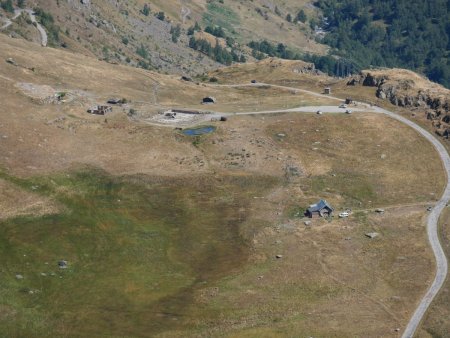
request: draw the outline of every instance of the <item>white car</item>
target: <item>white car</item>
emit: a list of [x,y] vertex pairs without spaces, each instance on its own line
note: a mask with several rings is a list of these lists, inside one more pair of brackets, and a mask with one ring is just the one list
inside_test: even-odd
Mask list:
[[348,212],[344,211],[346,212],[342,212],[339,214],[339,218],[344,218],[349,217],[350,213],[349,215],[349,212]]
[[347,108],[347,105],[346,104],[343,104],[339,105],[339,108]]
[[347,109],[346,112],[346,114],[352,114],[352,111]]

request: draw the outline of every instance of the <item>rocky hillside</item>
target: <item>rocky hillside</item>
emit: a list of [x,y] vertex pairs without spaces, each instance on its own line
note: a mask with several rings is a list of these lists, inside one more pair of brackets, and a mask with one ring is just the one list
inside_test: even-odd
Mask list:
[[433,125],[436,129],[436,133],[447,138],[450,136],[450,91],[442,86],[431,81],[411,71],[402,69],[381,69],[377,70],[365,70],[347,82],[348,86],[354,86],[359,85],[377,88],[376,95],[379,99],[385,100],[396,106],[403,107],[412,107],[423,108],[428,119],[433,121]]
[[450,91],[443,87],[430,81],[411,71],[400,69],[392,69],[390,70],[367,70],[363,71],[357,76],[351,79],[347,84],[352,85],[361,84],[365,86],[377,87],[377,97],[381,99],[386,100],[397,106],[406,107],[428,107],[434,109],[449,109]]
[[[315,34],[309,23],[318,16],[318,11],[309,1],[280,1],[258,0],[253,1],[223,0],[144,1],[136,0],[121,2],[114,0],[97,1],[93,0],[28,0],[20,3],[15,0],[11,3],[16,10],[23,2],[23,8],[40,8],[38,19],[49,33],[49,46],[63,48],[99,58],[114,63],[121,63],[171,73],[197,74],[232,62],[242,62],[253,59],[251,50],[246,46],[250,41],[266,39],[275,43],[284,43],[299,52],[317,53],[322,54],[326,52],[326,47],[315,42]],[[39,42],[39,36],[32,24],[24,14],[16,18],[12,10],[0,9],[0,27],[10,19],[14,23],[1,31],[11,36]],[[193,47],[191,38],[208,41],[211,46]],[[220,40],[223,50],[215,51],[216,39]],[[301,9],[301,21],[296,18]],[[221,28],[218,33],[214,28]]]

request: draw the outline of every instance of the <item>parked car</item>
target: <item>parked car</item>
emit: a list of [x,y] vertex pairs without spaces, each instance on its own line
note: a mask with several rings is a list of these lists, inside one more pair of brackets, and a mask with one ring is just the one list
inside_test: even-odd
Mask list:
[[345,211],[343,213],[342,211],[339,215],[339,218],[344,218],[349,217],[350,213],[349,215],[349,212]]
[[315,113],[319,115],[323,114],[324,113],[320,110],[319,110]]
[[347,108],[347,105],[346,104],[343,104],[339,105],[339,108]]
[[253,84],[257,82],[256,80],[251,80],[251,84],[252,82]]
[[346,114],[352,114],[352,111],[347,109],[346,112]]

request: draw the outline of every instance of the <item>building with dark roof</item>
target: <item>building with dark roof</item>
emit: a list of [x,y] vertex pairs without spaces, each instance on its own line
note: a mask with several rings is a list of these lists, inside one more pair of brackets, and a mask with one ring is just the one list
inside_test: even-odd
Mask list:
[[332,214],[334,210],[328,203],[328,202],[324,200],[320,200],[318,203],[311,205],[310,206],[307,210],[305,214],[305,216],[310,217],[308,218],[323,217],[327,217],[332,216]]
[[216,102],[216,98],[210,96],[208,97],[203,98],[202,103],[203,104],[215,104]]

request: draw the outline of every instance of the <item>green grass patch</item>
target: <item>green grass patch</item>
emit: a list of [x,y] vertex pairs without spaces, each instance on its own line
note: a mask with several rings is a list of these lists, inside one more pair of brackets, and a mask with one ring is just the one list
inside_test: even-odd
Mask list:
[[203,21],[206,26],[219,26],[227,30],[228,35],[234,35],[234,26],[240,25],[240,21],[238,16],[233,10],[226,6],[222,4],[216,2],[212,2],[207,5],[207,12],[203,16]]
[[[238,206],[246,205],[253,194],[262,192],[273,184],[272,180],[263,178],[225,177],[220,179],[198,178],[184,180],[153,178],[144,176],[112,177],[99,170],[87,169],[53,176],[22,179],[1,173],[1,177],[26,189],[54,198],[65,207],[62,214],[39,217],[20,217],[0,222],[0,272],[2,279],[0,286],[0,335],[5,337],[82,336],[140,336],[162,332],[169,328],[179,327],[189,331],[182,320],[194,305],[193,293],[205,283],[214,281],[241,267],[246,261],[248,247],[240,232],[240,226],[247,218],[237,212]],[[57,262],[62,259],[68,260],[68,269],[60,269]],[[19,273],[24,279],[15,278]],[[261,180],[268,184],[261,185]]]
[[312,192],[316,193],[316,194],[325,192],[335,194],[340,194],[344,199],[344,203],[346,207],[360,207],[363,205],[368,205],[370,201],[375,202],[377,198],[376,192],[372,182],[366,177],[360,174],[351,172],[343,172],[335,174],[335,176],[328,175],[324,175],[312,177],[310,183]]
[[296,205],[292,205],[287,208],[286,213],[287,217],[292,219],[293,218],[303,218],[306,211],[306,208]]

